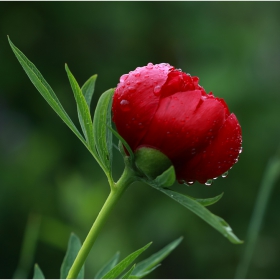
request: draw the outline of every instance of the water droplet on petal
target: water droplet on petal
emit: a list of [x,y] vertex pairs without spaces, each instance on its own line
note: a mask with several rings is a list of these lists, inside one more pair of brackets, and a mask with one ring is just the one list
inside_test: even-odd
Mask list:
[[144,128],[144,126],[141,122],[139,123],[138,124],[138,125],[140,129]]
[[123,99],[123,101],[122,99],[120,103],[121,107],[121,110],[125,112],[132,110],[131,109],[129,103],[129,101]]
[[239,152],[239,154],[242,153],[242,147],[240,147]]
[[120,81],[121,83],[125,81],[128,77],[130,75],[127,74],[125,74],[120,77]]
[[212,185],[212,181],[213,183],[212,179],[208,179],[205,183],[206,186],[208,186]]
[[160,94],[161,87],[162,86],[159,85],[155,86],[153,91],[155,96],[159,96]]
[[139,77],[141,74],[140,72],[135,72],[134,75],[135,77]]
[[194,181],[188,181],[184,183],[186,186],[190,186],[194,184]]
[[227,171],[221,175],[223,176],[221,177],[226,178],[228,175],[228,171]]

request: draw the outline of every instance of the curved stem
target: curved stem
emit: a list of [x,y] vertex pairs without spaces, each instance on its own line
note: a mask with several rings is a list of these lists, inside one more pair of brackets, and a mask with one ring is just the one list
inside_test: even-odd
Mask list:
[[126,166],[124,171],[121,177],[118,182],[111,186],[111,191],[107,199],[99,213],[88,234],[73,264],[68,273],[67,279],[76,279],[82,267],[83,266],[90,251],[101,229],[107,220],[112,210],[128,186],[138,180],[133,170],[128,166]]

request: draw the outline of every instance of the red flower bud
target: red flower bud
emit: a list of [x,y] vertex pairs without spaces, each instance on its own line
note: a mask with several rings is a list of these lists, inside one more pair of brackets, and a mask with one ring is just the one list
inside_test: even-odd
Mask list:
[[165,63],[154,65],[150,63],[146,66],[137,68],[129,73],[122,76],[113,96],[113,119],[119,133],[127,142],[134,152],[141,147],[149,147],[159,150],[168,157],[175,167],[177,181],[185,181],[190,184],[196,180],[203,184],[208,180],[222,175],[236,163],[241,149],[241,128],[235,115],[230,113],[224,100],[214,97],[212,93],[207,94],[203,88],[198,84],[199,79],[183,72]]

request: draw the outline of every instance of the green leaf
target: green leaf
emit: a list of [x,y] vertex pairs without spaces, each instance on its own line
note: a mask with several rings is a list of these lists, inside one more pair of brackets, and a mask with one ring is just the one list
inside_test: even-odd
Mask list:
[[141,274],[141,277],[137,276],[131,274],[129,277],[129,279],[140,279],[151,273],[153,271],[160,266],[162,265],[160,264],[159,264],[155,266],[151,269],[146,271]]
[[[60,279],[66,279],[66,278],[73,263],[81,247],[81,243],[79,238],[73,233],[71,233],[68,243],[68,247],[63,262],[61,266],[60,273]],[[79,279],[83,279],[84,277],[84,266],[83,266],[77,277]]]
[[100,279],[116,265],[119,259],[119,255],[120,255],[118,251],[109,262],[98,271],[94,278],[96,279]]
[[33,279],[45,279],[45,277],[38,264],[35,264],[34,268],[34,272]]
[[13,51],[29,78],[36,88],[44,98],[47,102],[60,117],[74,133],[81,141],[87,147],[86,142],[83,137],[75,126],[70,118],[62,106],[54,92],[50,86],[43,77],[42,75],[32,62],[28,60],[28,59],[11,41],[8,36],[9,43]]
[[[88,106],[90,113],[90,106],[92,98],[92,96],[94,92],[95,84],[97,76],[98,75],[94,75],[88,79],[85,83],[81,89],[83,95]],[[78,118],[81,125],[81,127],[83,131],[84,135],[86,135],[85,127],[84,126],[82,117],[78,106]],[[94,151],[95,153],[95,148]]]
[[[134,158],[135,158],[134,154],[132,150],[128,144],[124,139],[124,138],[121,137],[120,134],[111,127],[108,128],[112,131],[112,132],[119,140],[121,142],[128,152],[130,156],[132,162],[133,161],[134,163]],[[119,149],[122,155],[123,155],[123,151],[120,146],[119,144]]]
[[230,226],[221,218],[217,216],[212,213],[197,201],[193,199],[192,198],[176,192],[153,185],[151,186],[162,192],[193,212],[213,227],[218,231],[231,242],[235,244],[241,244],[244,242],[240,240],[238,238],[233,232]]
[[223,193],[217,196],[212,198],[208,198],[204,199],[194,198],[190,196],[184,195],[188,197],[189,197],[189,198],[194,200],[198,202],[202,205],[205,206],[209,206],[216,203],[217,202],[222,198],[223,194]]
[[96,148],[100,158],[108,173],[111,174],[112,154],[112,134],[108,127],[111,127],[111,112],[112,96],[114,92],[114,89],[109,89],[101,95],[97,104],[94,116],[93,125],[94,136]]
[[90,110],[90,106],[91,102],[95,87],[96,79],[97,79],[97,75],[96,74],[92,76],[85,82],[81,89],[84,96],[87,104]]
[[154,180],[153,182],[156,186],[163,187],[169,187],[173,185],[176,179],[176,176],[174,166],[172,165],[165,171]]
[[123,279],[129,279],[130,276],[132,271],[134,270],[136,264],[135,264],[120,278]]
[[94,141],[92,124],[91,117],[88,105],[82,92],[76,80],[70,71],[67,65],[68,64],[65,64],[65,68],[72,88],[77,105],[77,107],[79,118],[80,123],[85,136],[87,142],[92,152],[95,153],[95,145]]
[[132,277],[135,278],[142,278],[145,276],[157,267],[158,267],[159,263],[165,258],[179,245],[183,238],[184,237],[180,237],[169,244],[159,251],[148,258],[137,264],[135,268],[132,273]]
[[149,247],[152,243],[152,242],[150,243],[136,251],[131,254],[124,259],[112,269],[101,278],[103,279],[114,279],[118,277],[136,258]]

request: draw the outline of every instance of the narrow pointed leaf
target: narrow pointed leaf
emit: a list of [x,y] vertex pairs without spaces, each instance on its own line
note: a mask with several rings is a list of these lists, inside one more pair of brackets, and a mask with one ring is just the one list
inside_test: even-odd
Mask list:
[[97,79],[97,75],[96,74],[92,76],[85,82],[81,89],[84,96],[87,104],[90,109],[91,102],[95,87],[96,79]]
[[[68,243],[68,247],[63,262],[61,266],[60,273],[60,279],[66,279],[70,269],[81,247],[81,243],[79,238],[73,233],[71,233]],[[83,279],[84,277],[84,266],[83,266],[77,277],[79,279]]]
[[109,262],[98,271],[94,278],[96,279],[100,279],[116,265],[119,259],[119,255],[120,255],[118,251]]
[[24,70],[33,84],[47,102],[60,117],[74,133],[83,143],[87,147],[85,140],[77,129],[68,115],[65,111],[54,92],[50,86],[46,81],[42,75],[32,62],[28,60],[28,58],[13,44],[9,38],[8,39],[11,47],[15,55],[22,66]]
[[141,278],[147,275],[148,273],[146,272],[150,272],[152,271],[154,267],[158,266],[161,261],[165,258],[179,245],[183,238],[184,237],[180,237],[169,244],[159,251],[148,258],[144,260],[137,264],[131,275],[137,278]]
[[[126,141],[121,137],[117,131],[116,131],[111,127],[108,128],[112,131],[112,132],[119,140],[121,142],[128,152],[130,156],[132,162],[133,160],[134,162],[134,154],[132,150]],[[124,147],[120,147],[120,146],[119,144],[119,149],[122,155],[125,154],[122,152],[124,152],[122,148]]]
[[[94,75],[88,79],[82,87],[81,90],[87,104],[90,112],[90,106],[93,94],[94,93],[95,83],[97,76],[98,75]],[[82,130],[84,135],[88,134],[87,133],[85,129],[85,127],[83,123],[83,119],[80,112],[79,107],[78,108],[78,118],[81,125]],[[94,151],[95,153],[95,150]]]
[[155,266],[149,270],[146,271],[141,274],[141,276],[139,273],[139,276],[133,275],[133,273],[130,274],[129,279],[140,279],[146,276],[152,272],[153,271],[160,266],[162,265],[160,264],[159,264]]
[[135,264],[120,278],[123,279],[129,279],[129,277],[131,274],[131,273],[134,269],[136,264]]
[[84,96],[76,80],[66,64],[65,67],[68,76],[74,95],[77,105],[78,114],[80,115],[80,118],[79,118],[82,129],[85,135],[86,140],[92,152],[95,153],[95,147],[93,134],[92,123],[89,108],[86,101]]
[[118,277],[134,260],[150,246],[152,242],[150,243],[136,251],[131,254],[124,259],[112,269],[105,275],[101,278],[104,279],[114,279]]
[[34,268],[34,272],[33,279],[45,279],[45,277],[38,264],[35,264]]
[[96,148],[100,158],[108,173],[111,174],[112,154],[112,134],[108,127],[111,127],[111,112],[112,96],[114,92],[114,89],[109,89],[101,95],[97,104],[94,116],[93,123],[94,138],[95,140]]
[[190,196],[186,196],[198,202],[202,205],[205,206],[209,206],[214,204],[220,200],[222,198],[223,194],[222,192],[221,194],[217,196],[212,198],[208,198],[204,199],[194,198]]
[[212,213],[197,201],[189,197],[179,193],[166,189],[152,185],[154,188],[162,192],[171,198],[190,210],[201,218],[213,227],[218,231],[231,242],[235,244],[241,244],[243,243],[233,232],[230,226],[221,218],[217,216]]

